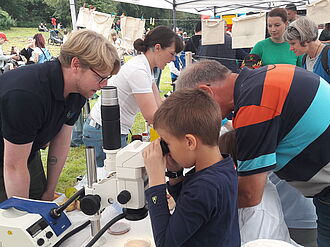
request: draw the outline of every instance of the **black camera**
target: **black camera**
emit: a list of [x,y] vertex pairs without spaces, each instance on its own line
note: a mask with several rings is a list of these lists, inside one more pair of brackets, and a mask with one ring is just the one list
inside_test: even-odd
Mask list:
[[164,156],[169,153],[169,149],[167,144],[162,138],[160,141],[160,145],[162,150],[163,156]]

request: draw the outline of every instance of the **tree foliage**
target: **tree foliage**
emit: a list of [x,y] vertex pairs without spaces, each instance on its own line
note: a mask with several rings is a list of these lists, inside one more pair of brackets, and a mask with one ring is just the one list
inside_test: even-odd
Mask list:
[[11,17],[10,17],[8,13],[0,8],[0,30],[5,30],[10,28],[11,27],[16,25],[15,19],[14,21]]
[[[16,20],[18,26],[26,26],[35,27],[41,22],[50,24],[50,17],[56,17],[58,21],[62,23],[63,26],[71,26],[70,0],[18,0],[12,1],[4,0],[0,0],[0,5],[3,10],[7,11],[12,18]],[[85,3],[87,8],[91,6],[96,7],[97,11],[112,14],[116,14],[118,19],[123,12],[127,16],[146,19],[155,18],[155,26],[160,25],[172,26],[173,22],[172,17],[172,10],[154,8],[118,2],[111,0],[76,0],[77,8],[77,14],[79,9]],[[177,26],[182,28],[186,31],[192,33],[196,22],[200,17],[197,15],[181,12],[177,12]],[[146,28],[153,27],[148,20],[146,23]]]
[[53,10],[50,6],[46,4],[44,0],[18,0],[12,1],[4,0],[0,0],[0,5],[3,9],[9,13],[12,18],[16,20],[18,26],[25,27],[33,27],[38,26],[39,22],[49,23],[50,17]]

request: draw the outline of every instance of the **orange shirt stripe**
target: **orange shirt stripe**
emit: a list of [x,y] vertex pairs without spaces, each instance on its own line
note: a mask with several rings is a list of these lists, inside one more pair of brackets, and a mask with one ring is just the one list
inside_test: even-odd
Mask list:
[[[253,105],[241,107],[233,120],[233,124],[234,128],[238,128],[259,123],[270,120],[277,116],[281,114],[283,106],[291,86],[295,70],[295,66],[291,65],[278,64],[275,69],[271,69],[272,65],[268,66],[270,70],[267,73],[265,78],[262,96],[260,106]],[[281,87],[277,86],[281,83]]]
[[[295,66],[291,65],[278,64],[275,69],[268,71],[266,75],[264,84],[262,97],[260,105],[269,108],[274,109],[278,115],[280,115],[288,93],[290,89],[294,74],[295,70]],[[281,87],[277,86],[281,83]],[[270,67],[272,66],[267,66]]]
[[276,116],[276,113],[271,109],[259,106],[253,105],[249,105],[251,106],[247,106],[241,107],[233,120],[233,126],[235,129],[246,126],[256,124],[272,119]]

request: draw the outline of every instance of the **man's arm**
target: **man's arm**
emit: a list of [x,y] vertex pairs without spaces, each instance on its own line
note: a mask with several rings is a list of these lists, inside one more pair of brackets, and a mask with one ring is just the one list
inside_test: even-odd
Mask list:
[[238,179],[238,208],[243,208],[255,206],[259,204],[261,202],[267,178],[267,172],[263,172],[263,173],[245,176],[239,176]]
[[52,200],[60,174],[64,165],[69,151],[73,126],[71,126],[64,124],[60,131],[50,143],[49,148],[47,162],[47,187],[42,197],[42,200]]
[[13,196],[17,196],[27,198],[29,197],[30,177],[27,164],[28,158],[30,154],[33,142],[26,144],[14,144],[4,139],[4,180],[7,196],[8,198]]

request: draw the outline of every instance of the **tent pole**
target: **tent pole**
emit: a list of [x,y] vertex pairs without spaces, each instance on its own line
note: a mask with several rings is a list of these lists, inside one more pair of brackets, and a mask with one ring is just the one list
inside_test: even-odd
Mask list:
[[76,22],[77,18],[76,13],[76,0],[69,0],[70,2],[71,18],[72,22],[72,26],[73,30],[76,30]]
[[176,0],[173,0],[173,31],[176,32],[177,23],[176,12]]

